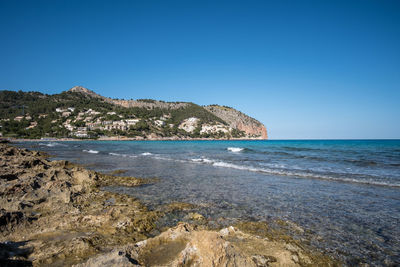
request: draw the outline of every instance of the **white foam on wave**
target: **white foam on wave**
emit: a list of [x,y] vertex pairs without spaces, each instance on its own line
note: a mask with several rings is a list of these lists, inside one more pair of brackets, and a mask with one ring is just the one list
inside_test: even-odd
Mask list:
[[211,165],[215,166],[220,167],[230,168],[249,171],[282,176],[286,176],[295,177],[316,179],[333,181],[354,183],[363,184],[396,187],[400,187],[400,183],[390,183],[373,180],[369,179],[367,180],[348,178],[340,177],[336,177],[328,175],[312,173],[306,173],[294,171],[286,170],[280,170],[263,168],[259,168],[247,166],[233,164],[220,161],[221,162],[215,162]]
[[[310,172],[306,170],[301,171],[300,169],[292,170],[281,168],[285,165],[276,165],[272,167],[281,167],[279,168],[257,167],[242,165],[231,163],[226,162],[219,160],[215,160],[203,157],[201,158],[193,158],[189,160],[176,159],[168,157],[163,157],[158,155],[154,155],[149,152],[145,152],[140,155],[151,156],[155,159],[162,160],[175,161],[185,163],[191,163],[204,164],[211,165],[216,167],[229,168],[238,170],[254,172],[266,174],[271,175],[288,176],[296,178],[304,178],[324,180],[343,182],[363,184],[374,185],[379,186],[400,187],[400,183],[390,183],[379,181],[372,179],[358,179],[342,177],[337,177],[325,174],[315,173]],[[86,152],[93,153],[99,153],[92,150]],[[124,155],[122,156],[137,157],[133,155]],[[122,155],[115,153],[108,153],[115,155]]]
[[242,170],[254,171],[256,172],[260,170],[261,169],[246,166],[233,164],[232,163],[228,163],[221,161],[217,161],[219,162],[214,162],[212,165],[214,166],[221,167],[237,169]]
[[111,152],[108,154],[114,156],[125,157],[136,158],[137,156],[135,155],[121,154],[113,152]]
[[52,147],[54,147],[58,145],[55,143],[47,143],[49,144],[45,144],[45,146]]
[[39,143],[39,145],[50,147],[61,146],[65,146],[67,145],[58,143],[54,142],[50,142],[48,143]]
[[207,158],[194,158],[190,160],[193,162],[202,163],[206,163],[211,164],[215,162],[214,160],[211,160]]
[[188,161],[187,160],[179,159],[168,157],[156,155],[152,156],[153,159],[162,160],[168,161],[172,161],[184,163],[188,163]]
[[175,159],[173,159],[168,157],[154,156],[152,158],[160,160],[164,160],[171,161]]
[[99,151],[93,150],[83,150],[83,152],[94,154],[95,154],[99,153]]
[[232,152],[237,153],[242,151],[246,148],[234,147],[228,147],[227,150]]
[[328,180],[342,182],[346,182],[364,184],[395,187],[400,187],[400,183],[390,183],[373,180],[369,179],[369,180],[365,179],[365,180],[349,178],[340,177],[336,177],[328,175],[314,173],[295,171],[278,169],[262,168],[255,167],[235,164],[222,161],[211,160],[206,158],[193,158],[190,162],[209,164],[213,166],[218,167],[228,168],[246,171],[262,173],[272,175],[286,176],[295,177],[317,179],[324,180]]

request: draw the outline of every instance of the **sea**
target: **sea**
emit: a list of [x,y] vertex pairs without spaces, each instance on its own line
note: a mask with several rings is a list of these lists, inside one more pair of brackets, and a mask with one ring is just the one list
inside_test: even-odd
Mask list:
[[[347,265],[352,266],[367,263],[371,266],[393,266],[400,265],[400,140],[290,140],[208,141],[92,141],[62,142],[56,141],[20,142],[20,146],[48,152],[56,159],[62,159],[81,164],[98,171],[106,172],[125,170],[124,176],[132,176],[148,178],[158,178],[157,182],[135,188],[111,187],[105,189],[135,196],[151,209],[173,202],[185,202],[195,204],[208,220],[228,224],[240,220],[270,221],[276,219],[293,222],[301,233],[306,233],[311,245],[339,259]],[[166,224],[172,224],[183,218],[171,218]]]

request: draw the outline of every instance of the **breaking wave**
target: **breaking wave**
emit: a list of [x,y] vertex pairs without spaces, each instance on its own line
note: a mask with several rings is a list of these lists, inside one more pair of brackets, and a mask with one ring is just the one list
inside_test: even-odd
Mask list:
[[94,154],[98,154],[99,152],[100,151],[92,150],[83,150],[83,152]]
[[39,145],[50,147],[61,146],[67,146],[67,145],[59,143],[54,142],[50,142],[48,143],[39,143]]
[[237,153],[242,151],[246,149],[245,148],[235,147],[228,147],[227,150],[233,152]]
[[113,156],[126,157],[135,158],[138,156],[134,155],[122,154],[111,152],[110,151],[109,155]]
[[191,162],[207,164],[217,167],[229,168],[234,169],[247,171],[268,174],[272,175],[287,176],[305,178],[311,178],[315,179],[336,181],[354,183],[374,185],[383,186],[396,187],[400,187],[400,183],[389,183],[377,180],[372,176],[363,175],[364,179],[359,179],[362,177],[353,178],[337,177],[333,172],[331,175],[314,172],[295,170],[287,170],[268,168],[262,168],[235,164],[222,161],[207,159],[209,158],[192,158]]

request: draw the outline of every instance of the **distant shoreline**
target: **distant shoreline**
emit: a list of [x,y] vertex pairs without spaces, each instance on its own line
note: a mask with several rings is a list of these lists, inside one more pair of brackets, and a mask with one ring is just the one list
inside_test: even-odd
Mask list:
[[356,139],[311,139],[276,139],[244,138],[232,138],[228,139],[224,138],[215,139],[211,138],[182,138],[178,139],[168,138],[148,138],[144,139],[128,138],[122,138],[92,139],[84,139],[64,138],[34,139],[14,138],[0,137],[0,140],[7,140],[11,142],[36,142],[40,141],[44,142],[57,141],[383,141],[381,140],[390,141],[395,141],[400,140],[400,138],[370,139],[371,138],[363,139],[364,138]]
[[28,141],[34,142],[43,141],[41,142],[58,141],[245,141],[260,140],[264,141],[269,139],[253,138],[217,138],[219,139],[211,138],[123,138],[114,137],[110,138],[88,139],[61,138],[36,139],[12,138],[3,138],[13,142],[30,142]]

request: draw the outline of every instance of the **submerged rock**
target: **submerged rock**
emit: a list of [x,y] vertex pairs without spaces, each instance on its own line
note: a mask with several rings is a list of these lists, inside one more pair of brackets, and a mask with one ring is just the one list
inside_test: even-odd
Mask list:
[[197,221],[204,221],[206,220],[204,216],[198,213],[194,212],[190,212],[190,213],[186,215],[184,219],[188,220]]

